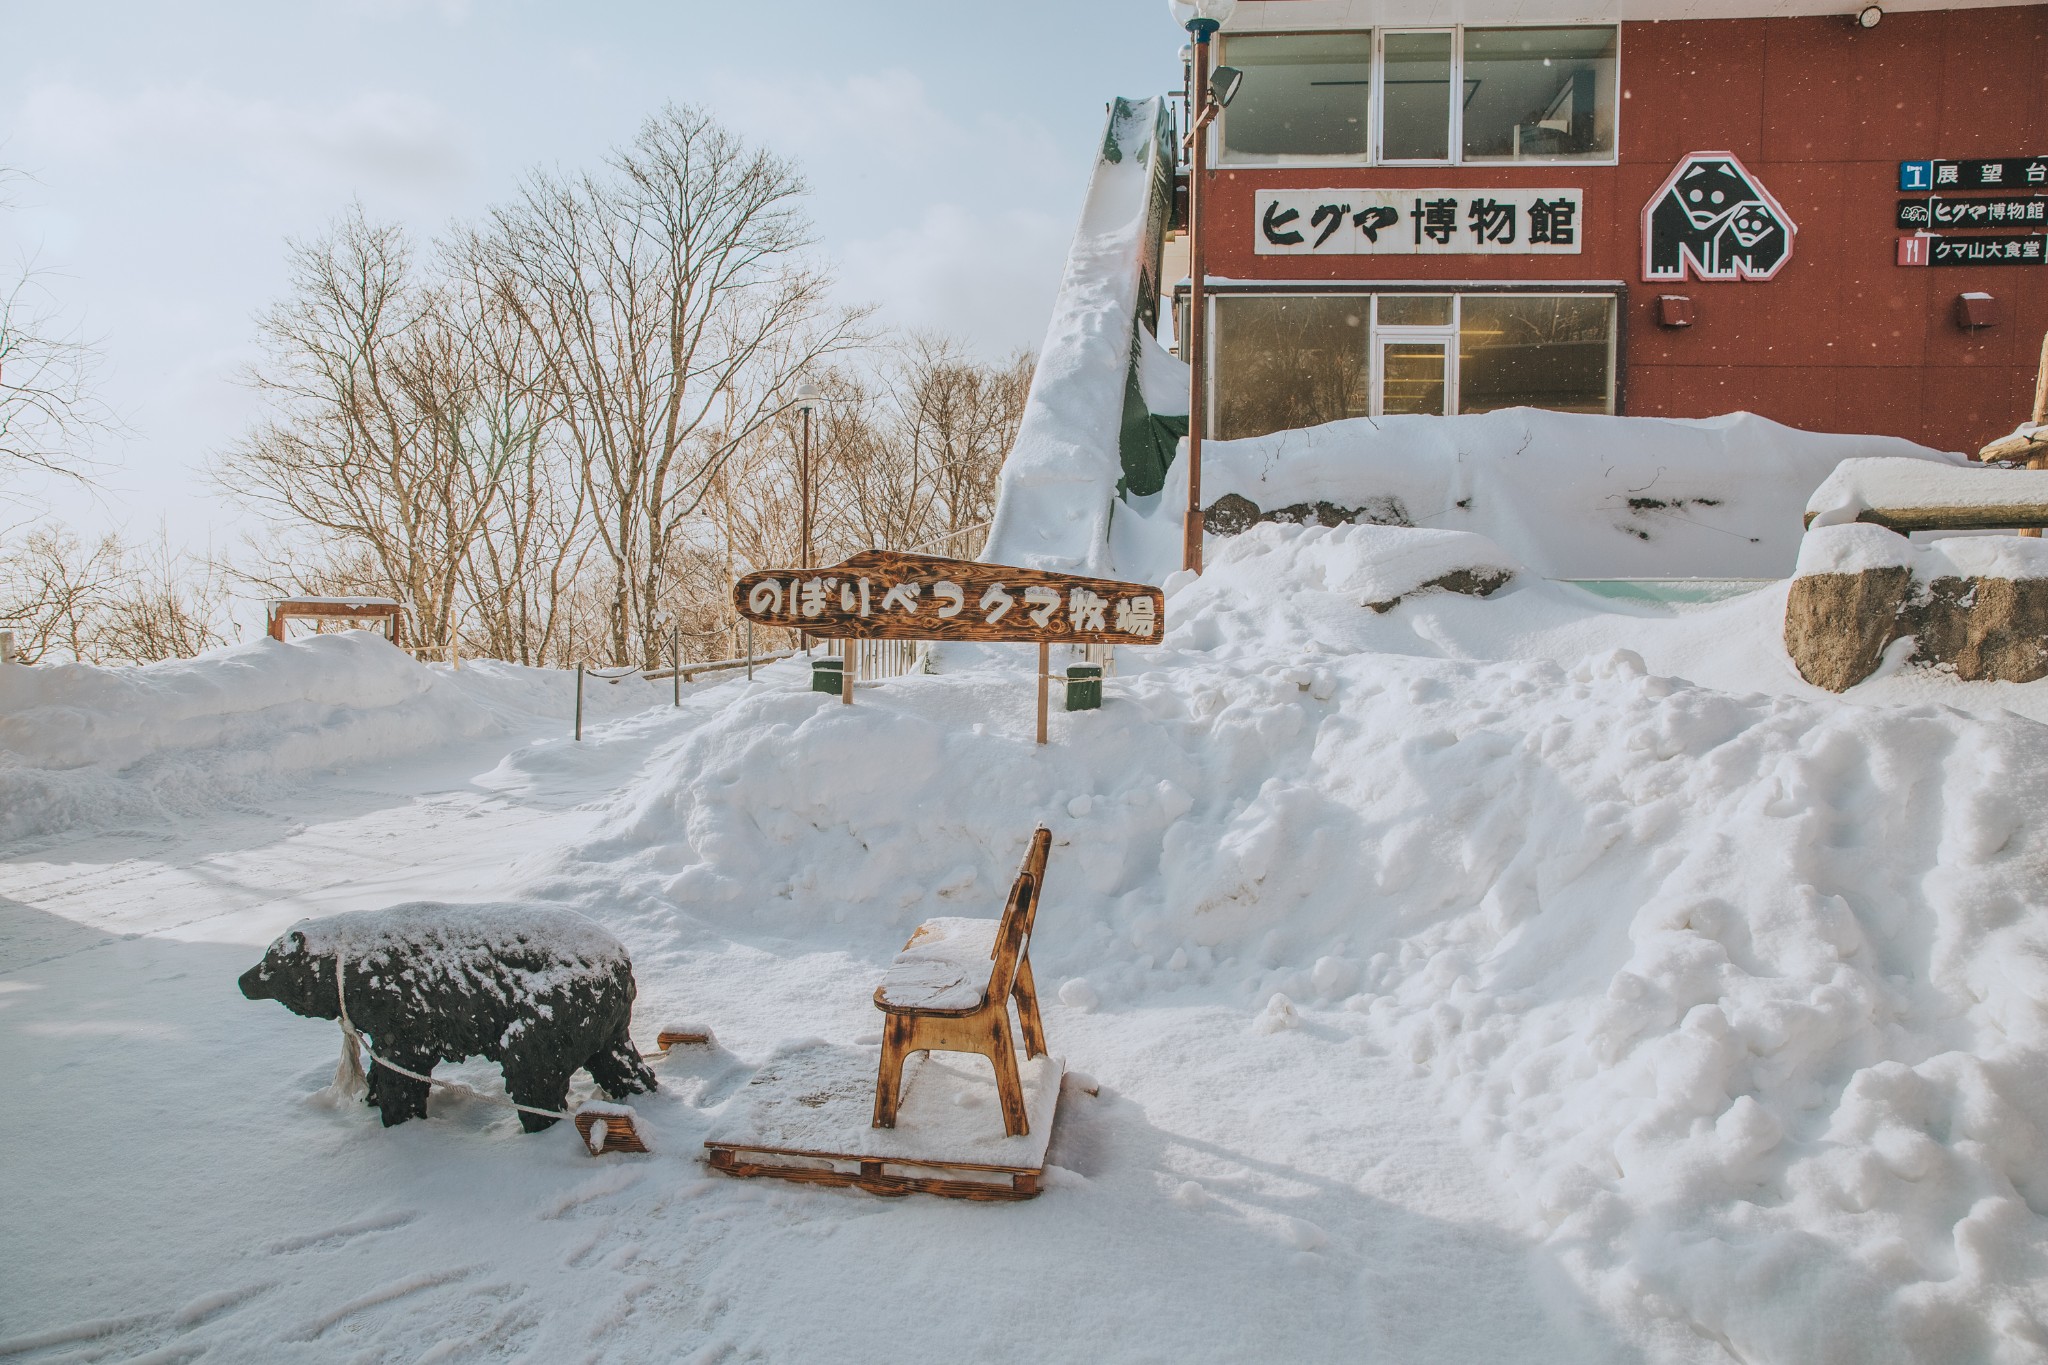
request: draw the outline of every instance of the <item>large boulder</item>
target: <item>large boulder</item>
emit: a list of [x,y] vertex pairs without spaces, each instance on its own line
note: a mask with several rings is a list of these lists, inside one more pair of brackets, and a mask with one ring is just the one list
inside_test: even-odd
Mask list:
[[1807,534],[1788,595],[1784,634],[1787,651],[1804,679],[1838,693],[1871,676],[1894,641],[1913,637],[1912,663],[1950,668],[1961,679],[2030,682],[2048,675],[2048,542],[2011,536],[1957,537],[1919,544],[1874,524],[1854,523],[1815,527]]

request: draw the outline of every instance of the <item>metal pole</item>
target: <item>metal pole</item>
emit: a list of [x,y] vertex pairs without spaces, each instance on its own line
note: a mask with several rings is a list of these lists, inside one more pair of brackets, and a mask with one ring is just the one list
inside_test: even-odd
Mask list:
[[746,669],[746,677],[749,682],[753,681],[754,644],[752,619],[748,619],[746,626],[746,642],[745,646],[747,658]]
[[1042,641],[1038,644],[1037,716],[1036,742],[1040,745],[1047,744],[1048,730],[1049,652],[1049,643]]
[[1206,115],[1209,99],[1209,55],[1211,26],[1194,28],[1192,91],[1189,107],[1192,142],[1188,196],[1189,280],[1186,359],[1191,373],[1188,439],[1188,500],[1185,514],[1183,569],[1202,572],[1203,540],[1201,493],[1201,447],[1205,415],[1205,267],[1200,220],[1206,162]]
[[672,707],[680,707],[680,684],[682,675],[680,657],[680,627],[675,625],[672,629],[672,658],[675,671],[672,675],[673,694]]
[[583,690],[585,665],[579,662],[575,667],[575,706],[574,739],[580,743],[583,715]]
[[800,567],[807,570],[811,567],[812,524],[810,474],[811,409],[805,406],[802,410],[802,449],[800,461]]
[[[799,568],[806,570],[811,569],[812,507],[810,480],[810,447],[811,407],[805,406],[800,410],[802,421],[802,440],[799,467],[800,499],[800,541]],[[799,631],[799,644],[809,656],[811,643],[807,632]]]

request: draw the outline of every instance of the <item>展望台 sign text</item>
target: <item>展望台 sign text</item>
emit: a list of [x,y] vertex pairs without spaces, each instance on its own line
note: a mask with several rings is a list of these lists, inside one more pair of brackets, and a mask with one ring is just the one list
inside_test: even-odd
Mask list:
[[1164,632],[1163,593],[1148,585],[888,551],[865,551],[829,568],[767,570],[743,576],[733,587],[734,604],[743,616],[759,624],[801,630],[822,638],[947,640],[1112,644],[1155,644]]
[[1575,189],[1353,189],[1259,191],[1255,196],[1255,252],[1266,255],[1475,254],[1579,254],[1584,226],[1582,191]]

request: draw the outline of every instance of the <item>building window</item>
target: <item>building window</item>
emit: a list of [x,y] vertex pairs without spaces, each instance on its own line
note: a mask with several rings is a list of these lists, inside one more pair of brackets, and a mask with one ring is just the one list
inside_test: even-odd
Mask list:
[[1514,405],[1599,414],[1613,411],[1615,300],[1613,294],[1461,293],[1389,293],[1213,295],[1211,434],[1224,440],[1364,416],[1485,412]]
[[1464,30],[1463,73],[1466,94],[1462,116],[1463,159],[1470,161],[1604,158],[1613,154],[1617,37],[1613,27]]
[[1221,121],[1220,160],[1238,164],[1293,162],[1475,163],[1613,159],[1616,147],[1618,30],[1613,24],[1564,28],[1474,28],[1384,32],[1375,41],[1372,31],[1225,35],[1220,60],[1245,72],[1244,83]]
[[1381,159],[1387,161],[1424,160],[1442,161],[1450,158],[1452,109],[1453,33],[1447,32],[1393,33],[1385,35],[1381,81],[1382,138]]
[[1603,413],[1611,410],[1610,362],[1613,306],[1611,296],[1469,295],[1461,300],[1458,340],[1459,412],[1480,413],[1515,405],[1570,412]]
[[1211,354],[1215,374],[1230,377],[1221,389],[1213,387],[1215,434],[1228,438],[1308,426],[1371,414],[1371,382],[1368,370],[1371,297],[1359,295],[1238,295],[1217,297]]
[[1357,33],[1256,35],[1234,36],[1228,40],[1228,62],[1244,72],[1244,80],[1223,122],[1223,156],[1234,161],[1328,158],[1363,160],[1368,153],[1372,42],[1371,32]]

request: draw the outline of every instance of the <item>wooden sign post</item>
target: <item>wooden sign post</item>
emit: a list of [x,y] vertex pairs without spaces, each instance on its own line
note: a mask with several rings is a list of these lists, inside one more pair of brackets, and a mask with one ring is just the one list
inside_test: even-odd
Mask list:
[[[1163,593],[1148,585],[891,551],[866,551],[828,568],[767,570],[743,576],[734,584],[733,599],[738,612],[749,621],[850,641],[876,639],[1036,643],[1039,647],[1038,742],[1045,743],[1051,644],[1144,644],[1158,642],[1165,630]],[[845,689],[851,701],[854,650],[849,647]]]

